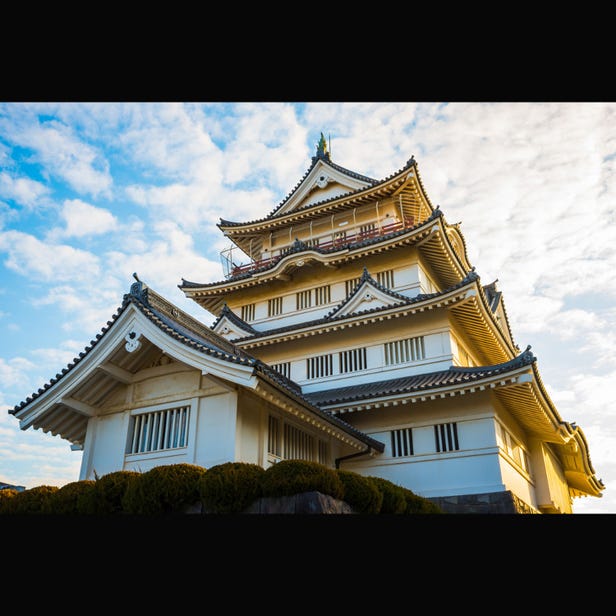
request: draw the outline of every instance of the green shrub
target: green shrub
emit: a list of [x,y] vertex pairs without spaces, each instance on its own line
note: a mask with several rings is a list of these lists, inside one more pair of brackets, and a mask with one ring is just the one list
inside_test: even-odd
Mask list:
[[229,462],[211,467],[201,476],[199,484],[200,496],[204,511],[211,513],[239,513],[243,511],[262,495],[261,482],[266,470],[256,464],[237,462]]
[[95,490],[95,480],[82,480],[66,484],[51,494],[45,505],[45,513],[62,515],[91,514],[95,512],[90,496]]
[[283,460],[265,470],[262,481],[263,496],[289,496],[310,491],[317,491],[337,499],[342,499],[344,495],[344,486],[335,470],[316,462],[300,460]]
[[355,472],[344,470],[338,470],[337,473],[344,486],[344,501],[350,505],[356,513],[377,514],[381,511],[383,499],[383,494],[371,479]]
[[383,500],[380,512],[382,514],[401,514],[405,512],[407,505],[403,488],[388,480],[378,477],[371,476],[370,478],[382,494],[383,496]]
[[11,513],[18,514],[38,514],[47,513],[49,500],[54,493],[60,489],[56,486],[42,485],[19,492],[11,499]]
[[130,481],[141,476],[140,472],[128,470],[121,470],[112,472],[102,476],[95,481],[95,490],[91,496],[96,514],[103,515],[118,514],[123,513],[123,508],[122,501]]
[[199,480],[207,470],[200,466],[184,463],[157,466],[129,481],[122,501],[124,512],[134,514],[163,514],[179,512],[183,511],[187,506],[192,505],[199,500]]
[[7,488],[0,491],[0,514],[4,514],[11,513],[12,501],[14,496],[20,492],[15,489],[11,488]]
[[405,514],[441,514],[445,512],[437,505],[428,499],[420,496],[408,489],[404,489],[404,493],[406,504]]

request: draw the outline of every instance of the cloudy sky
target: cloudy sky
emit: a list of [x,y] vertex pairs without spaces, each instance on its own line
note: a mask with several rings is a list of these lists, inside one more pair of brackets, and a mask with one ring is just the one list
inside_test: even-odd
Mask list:
[[70,451],[68,442],[33,429],[23,432],[8,411],[44,384],[74,358],[104,326],[131,285],[133,272],[164,296],[209,325],[215,318],[182,295],[177,286],[182,279],[205,282],[223,279],[219,253],[227,244],[216,225],[220,218],[247,220],[265,216],[289,193],[309,167],[321,131],[330,138],[334,162],[379,180],[398,170],[414,154],[431,203],[440,205],[449,223],[460,222],[470,258],[484,284],[499,279],[516,344],[522,349],[531,343],[544,383],[564,420],[578,423],[587,438],[596,475],[607,485],[602,498],[575,499],[575,513],[616,513],[616,407],[612,399],[616,376],[616,103],[336,103],[145,104],[119,103],[0,103],[0,481],[26,486],[61,485],[78,479],[82,453]]

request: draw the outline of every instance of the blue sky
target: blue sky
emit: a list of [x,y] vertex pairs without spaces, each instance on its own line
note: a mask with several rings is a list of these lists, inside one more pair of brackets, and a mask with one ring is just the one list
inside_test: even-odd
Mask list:
[[177,286],[182,279],[204,282],[223,279],[219,253],[228,244],[216,226],[219,219],[248,220],[265,216],[292,190],[309,166],[321,131],[331,138],[332,159],[340,165],[379,179],[397,171],[414,154],[431,203],[440,205],[449,223],[460,222],[470,259],[485,285],[498,278],[516,343],[522,349],[531,343],[543,380],[563,419],[580,425],[587,438],[596,475],[607,485],[603,498],[575,499],[576,513],[616,513],[615,410],[612,392],[616,377],[616,212],[616,104],[608,103],[328,103],[0,103],[0,481],[33,487],[41,484],[61,485],[78,479],[81,455],[59,438],[31,429],[22,432],[8,410],[43,385],[84,349],[106,323],[131,285],[133,272],[160,293],[209,325],[215,317],[185,298]]

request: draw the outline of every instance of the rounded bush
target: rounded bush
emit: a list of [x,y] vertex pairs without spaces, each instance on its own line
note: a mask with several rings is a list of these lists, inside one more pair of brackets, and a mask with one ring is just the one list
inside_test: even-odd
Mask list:
[[381,510],[383,499],[383,495],[372,480],[355,472],[344,470],[337,470],[337,474],[344,486],[344,501],[349,504],[356,513],[374,514],[378,514]]
[[405,514],[441,514],[445,512],[437,505],[428,499],[420,496],[408,489],[404,489],[404,493],[406,504]]
[[239,513],[243,511],[262,495],[261,482],[266,470],[257,464],[237,462],[230,462],[210,467],[200,479],[199,485],[201,501],[205,513]]
[[95,480],[82,480],[66,484],[50,495],[49,499],[45,505],[45,513],[62,515],[91,514],[95,512],[92,502],[91,496],[94,492],[95,488]]
[[129,481],[122,502],[125,513],[154,515],[181,512],[187,507],[199,501],[199,480],[207,470],[200,466],[184,463],[157,466]]
[[381,514],[401,514],[405,512],[407,505],[403,488],[388,480],[378,477],[371,476],[370,478],[382,494],[383,498],[382,505],[380,511]]
[[13,497],[19,493],[19,491],[15,489],[11,488],[7,488],[0,491],[0,514],[4,514],[11,513],[12,501]]
[[265,470],[262,481],[263,496],[273,497],[282,496],[290,496],[314,490],[341,500],[344,496],[344,486],[335,470],[316,462],[300,460],[283,460]]
[[95,483],[95,489],[92,495],[93,505],[97,514],[102,515],[118,514],[123,513],[123,508],[122,501],[128,486],[129,482],[141,476],[140,472],[127,470],[122,470],[109,473],[98,478]]
[[60,489],[56,486],[42,485],[19,492],[11,499],[11,513],[18,514],[40,514],[48,512],[48,503],[52,495]]

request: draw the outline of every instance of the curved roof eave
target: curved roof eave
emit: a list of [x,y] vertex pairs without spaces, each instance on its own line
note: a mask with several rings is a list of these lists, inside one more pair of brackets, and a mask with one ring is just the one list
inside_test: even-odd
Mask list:
[[[342,202],[351,198],[355,198],[359,196],[364,192],[368,192],[394,181],[399,176],[411,167],[416,167],[416,162],[412,156],[403,167],[386,177],[380,180],[374,180],[358,174],[351,176],[364,181],[369,181],[370,185],[366,187],[362,187],[344,194],[335,196],[316,202],[308,204],[291,212],[286,213],[282,216],[292,217],[297,214],[302,214],[309,210],[318,208],[325,205],[333,203],[338,200]],[[226,220],[221,218],[217,226],[222,230],[229,230],[235,228],[244,226],[249,227],[263,223],[267,223],[277,219],[276,214],[299,187],[304,180],[309,174],[316,163],[313,164],[300,182],[286,198],[269,214],[262,218],[249,221],[239,222]],[[335,166],[332,162],[332,167],[340,170],[345,168]]]

